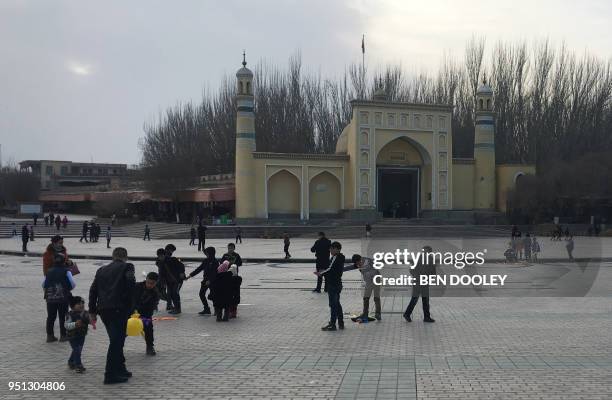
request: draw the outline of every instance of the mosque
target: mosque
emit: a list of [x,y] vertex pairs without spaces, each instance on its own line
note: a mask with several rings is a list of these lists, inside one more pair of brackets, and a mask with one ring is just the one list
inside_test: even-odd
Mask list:
[[238,221],[280,218],[297,218],[304,220],[319,218],[342,218],[357,219],[447,217],[467,211],[487,213],[505,212],[508,193],[521,175],[536,173],[534,165],[496,164],[494,135],[495,115],[493,110],[494,92],[485,80],[477,89],[474,151],[473,158],[452,158],[453,135],[451,124],[452,107],[448,105],[390,102],[382,90],[376,92],[373,100],[351,100],[352,114],[350,122],[343,130],[337,141],[335,154],[306,154],[257,152],[256,145],[253,74],[244,61],[237,73],[237,111],[235,177],[235,214]]

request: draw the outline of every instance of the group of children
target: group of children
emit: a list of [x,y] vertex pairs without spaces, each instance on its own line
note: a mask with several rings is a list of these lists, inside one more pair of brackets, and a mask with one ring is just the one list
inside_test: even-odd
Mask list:
[[504,254],[507,262],[516,262],[523,259],[526,261],[538,262],[538,256],[541,251],[540,244],[535,236],[531,237],[530,233],[527,233],[523,238],[520,231],[514,227],[512,233],[511,240]]

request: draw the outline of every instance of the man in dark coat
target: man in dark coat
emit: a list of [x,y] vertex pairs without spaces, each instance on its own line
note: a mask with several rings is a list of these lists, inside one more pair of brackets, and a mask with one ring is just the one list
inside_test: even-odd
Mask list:
[[206,293],[212,286],[216,277],[219,264],[215,257],[216,255],[216,251],[214,247],[209,247],[204,250],[206,257],[198,268],[191,272],[186,278],[187,279],[195,276],[203,271],[203,274],[199,296],[204,308],[199,314],[202,315],[210,315],[211,311],[207,300]]
[[87,221],[84,221],[82,227],[82,234],[80,239],[79,242],[82,242],[84,239],[86,243],[88,242],[87,235],[89,228]]
[[172,305],[172,309],[168,312],[171,314],[181,314],[181,304],[180,291],[183,281],[185,278],[185,266],[180,260],[172,256],[176,248],[173,244],[168,244],[165,248],[165,252],[166,254],[164,260],[161,264],[161,272],[165,281],[167,290],[167,295]]
[[221,264],[224,261],[228,261],[230,265],[234,265],[234,264],[238,267],[237,269],[239,272],[239,267],[243,265],[243,261],[242,261],[241,257],[235,250],[236,247],[234,243],[229,243],[227,246],[228,251],[224,254],[223,255],[220,261]]
[[338,329],[344,329],[343,312],[340,300],[340,294],[342,290],[342,275],[344,270],[345,256],[340,252],[342,245],[338,242],[333,242],[330,247],[331,259],[329,262],[329,268],[316,272],[317,275],[325,278],[327,291],[329,299],[330,315],[330,320],[328,324],[321,329],[324,331],[336,331],[336,320],[338,323]]
[[403,315],[407,322],[412,322],[411,315],[418,301],[418,298],[421,297],[424,317],[424,322],[432,323],[436,321],[430,317],[429,293],[429,285],[420,285],[420,276],[425,275],[427,276],[436,274],[435,265],[427,260],[427,254],[432,253],[432,248],[429,246],[423,246],[423,253],[425,260],[419,263],[415,268],[411,269],[411,275],[416,279],[412,289],[412,296],[405,312]]
[[89,292],[89,309],[91,320],[96,322],[97,314],[101,317],[106,329],[109,339],[104,384],[125,383],[133,375],[126,368],[123,350],[126,334],[127,321],[133,308],[133,293],[135,285],[135,270],[133,264],[127,263],[127,249],[118,247],[113,250],[112,256],[113,261],[109,264],[98,269]]
[[[318,237],[311,249],[311,252],[315,253],[316,261],[316,273],[326,269],[329,265],[331,241],[325,237],[325,232],[319,232]],[[321,288],[323,280],[322,275],[317,275],[317,285],[313,292],[317,293],[321,293]]]
[[22,250],[23,252],[27,252],[27,246],[28,242],[30,239],[30,233],[28,224],[26,223],[22,228],[21,236],[22,242]]
[[205,248],[205,240],[206,230],[207,230],[206,226],[201,223],[201,220],[199,225],[197,229],[198,241],[198,251],[203,251]]

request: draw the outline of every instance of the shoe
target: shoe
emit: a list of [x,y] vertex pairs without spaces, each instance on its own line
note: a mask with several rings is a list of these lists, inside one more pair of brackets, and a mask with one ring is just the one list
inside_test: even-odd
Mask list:
[[315,289],[311,291],[314,293],[321,293],[321,290],[319,289]]
[[124,376],[116,376],[112,377],[105,377],[103,384],[111,384],[124,383],[128,381],[128,378]]
[[404,319],[408,322],[412,322],[411,317],[411,316],[407,314],[403,314]]
[[69,369],[74,370],[76,367],[74,363],[73,365],[73,363],[69,361],[68,364]]
[[434,323],[435,321],[434,319],[430,318],[426,318],[425,317],[424,322],[430,323]]
[[209,309],[205,309],[201,311],[197,314],[202,315],[209,315],[211,314],[211,310]]
[[174,314],[172,315],[181,314],[181,310],[179,309],[173,309],[169,311],[168,310],[168,314]]
[[336,331],[336,326],[333,324],[329,324],[321,328],[322,331]]
[[126,369],[118,375],[121,377],[130,378],[134,375],[131,372]]
[[341,320],[339,320],[338,323],[338,327],[340,330],[344,330],[344,322]]
[[379,313],[375,313],[374,317],[377,321],[381,321],[382,319],[381,314]]
[[47,337],[46,342],[49,343],[58,341],[58,339],[53,335],[47,335]]
[[167,305],[166,310],[166,311],[170,311],[174,309],[175,308],[171,305]]
[[80,365],[81,366],[76,366],[75,368],[75,372],[78,373],[83,373],[87,370],[86,369],[84,366]]
[[154,348],[152,347],[150,347],[146,349],[146,354],[150,356],[155,356],[156,354],[156,352]]
[[67,336],[65,335],[61,336],[60,337],[59,342],[65,342],[69,340]]

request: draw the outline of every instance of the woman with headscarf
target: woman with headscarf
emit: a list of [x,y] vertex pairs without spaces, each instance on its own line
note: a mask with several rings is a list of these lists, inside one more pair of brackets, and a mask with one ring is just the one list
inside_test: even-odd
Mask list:
[[237,270],[237,266],[234,264],[230,266],[229,270],[232,274],[231,283],[231,292],[232,296],[231,303],[229,309],[229,318],[237,318],[237,308],[240,301],[240,287],[242,282],[242,278],[238,275]]
[[213,305],[215,309],[216,318],[217,322],[229,320],[229,308],[232,302],[232,278],[233,274],[229,272],[230,262],[226,260],[218,266],[216,278],[212,284],[212,295]]

